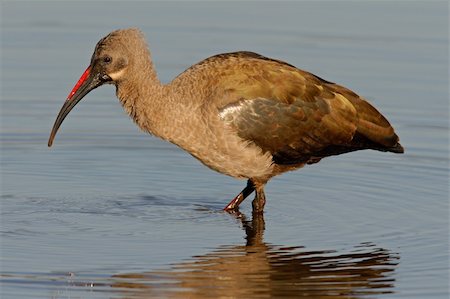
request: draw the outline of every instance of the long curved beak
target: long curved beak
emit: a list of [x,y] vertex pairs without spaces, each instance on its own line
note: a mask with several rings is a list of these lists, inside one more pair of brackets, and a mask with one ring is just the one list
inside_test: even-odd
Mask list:
[[69,94],[58,115],[52,129],[47,146],[51,147],[56,134],[60,126],[65,118],[78,102],[82,100],[84,96],[94,89],[105,83],[104,77],[103,79],[100,73],[96,74],[92,74],[92,69],[90,65],[84,72],[72,90]]

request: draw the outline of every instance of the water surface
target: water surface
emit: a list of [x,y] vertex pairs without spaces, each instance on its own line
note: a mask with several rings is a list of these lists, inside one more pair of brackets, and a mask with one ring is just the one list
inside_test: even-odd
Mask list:
[[[448,298],[448,188],[449,184],[448,69],[448,10],[446,2],[263,2],[216,2],[21,2],[2,2],[1,171],[1,298],[70,298],[237,297],[370,298]],[[268,200],[264,217],[252,217],[250,201],[242,203],[242,216],[226,214],[220,210],[246,183],[213,172],[176,147],[140,132],[121,110],[112,87],[99,88],[87,96],[65,121],[51,149],[46,146],[49,131],[66,95],[87,65],[96,42],[112,29],[139,26],[148,38],[157,70],[162,81],[167,82],[190,65],[214,54],[230,51],[249,50],[280,59],[350,88],[369,99],[394,125],[407,152],[403,155],[364,151],[326,159],[317,164],[273,179],[266,188]]]

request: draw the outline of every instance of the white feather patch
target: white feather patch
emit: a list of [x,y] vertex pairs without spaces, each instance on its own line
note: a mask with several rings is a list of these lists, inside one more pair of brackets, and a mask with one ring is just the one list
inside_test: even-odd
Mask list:
[[219,113],[220,118],[225,119],[226,119],[229,114],[232,114],[237,112],[241,110],[243,106],[244,105],[240,104],[238,105],[231,105],[221,110]]
[[125,71],[125,69],[122,69],[118,71],[113,73],[108,74],[110,78],[114,80],[114,81],[117,80],[122,77]]

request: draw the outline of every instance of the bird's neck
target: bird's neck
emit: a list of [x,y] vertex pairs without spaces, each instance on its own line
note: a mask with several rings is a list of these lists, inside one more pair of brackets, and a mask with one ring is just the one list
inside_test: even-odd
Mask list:
[[133,120],[141,129],[166,140],[171,140],[170,132],[167,130],[173,120],[173,114],[177,113],[178,108],[173,106],[177,102],[174,98],[173,94],[167,86],[161,84],[150,60],[140,64],[139,72],[134,72],[116,85],[116,94],[125,110]]

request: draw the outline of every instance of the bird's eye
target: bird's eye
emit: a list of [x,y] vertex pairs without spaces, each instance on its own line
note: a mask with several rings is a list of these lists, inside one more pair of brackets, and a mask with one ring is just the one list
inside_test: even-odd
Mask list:
[[106,63],[110,63],[112,60],[113,59],[109,56],[105,56],[103,59],[103,62]]

